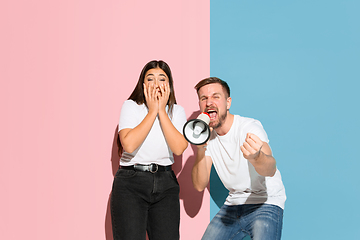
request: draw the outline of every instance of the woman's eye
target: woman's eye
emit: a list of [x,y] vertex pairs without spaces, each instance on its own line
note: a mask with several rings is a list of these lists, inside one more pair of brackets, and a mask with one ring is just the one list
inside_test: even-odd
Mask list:
[[167,79],[163,78],[161,79],[159,80],[161,81],[165,81]]
[[147,81],[153,81],[153,79],[152,78],[148,78]]

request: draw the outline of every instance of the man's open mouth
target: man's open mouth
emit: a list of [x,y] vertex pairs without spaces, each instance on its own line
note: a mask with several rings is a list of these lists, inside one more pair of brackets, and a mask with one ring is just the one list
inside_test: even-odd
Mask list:
[[216,120],[217,112],[215,109],[208,109],[206,112],[208,113],[210,117],[210,121],[214,120],[215,118]]

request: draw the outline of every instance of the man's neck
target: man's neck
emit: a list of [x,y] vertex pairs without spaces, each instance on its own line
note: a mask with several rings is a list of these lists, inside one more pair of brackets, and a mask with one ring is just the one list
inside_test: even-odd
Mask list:
[[215,128],[216,133],[221,136],[225,135],[230,129],[233,123],[234,117],[234,115],[229,113],[228,111],[228,113],[225,120],[223,125],[220,127],[216,129]]

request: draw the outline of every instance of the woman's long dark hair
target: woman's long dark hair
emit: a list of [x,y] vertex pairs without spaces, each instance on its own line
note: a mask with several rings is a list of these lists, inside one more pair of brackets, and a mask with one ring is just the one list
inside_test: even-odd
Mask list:
[[155,60],[148,62],[143,68],[136,86],[132,93],[128,99],[128,100],[132,100],[136,102],[137,104],[141,104],[145,103],[146,106],[146,100],[145,98],[143,85],[145,77],[146,72],[151,69],[159,68],[163,70],[166,74],[168,76],[170,89],[170,93],[169,98],[167,104],[168,108],[168,112],[172,117],[173,105],[177,103],[176,102],[175,94],[173,84],[173,80],[170,68],[167,63],[161,60],[157,61],[158,60]]

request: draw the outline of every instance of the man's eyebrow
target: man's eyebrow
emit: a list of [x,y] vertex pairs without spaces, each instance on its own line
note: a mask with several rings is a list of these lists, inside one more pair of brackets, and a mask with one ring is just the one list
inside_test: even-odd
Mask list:
[[221,93],[220,92],[216,92],[212,94],[208,96],[209,95],[200,95],[199,98],[201,98],[206,97],[206,98],[210,96],[221,95]]

